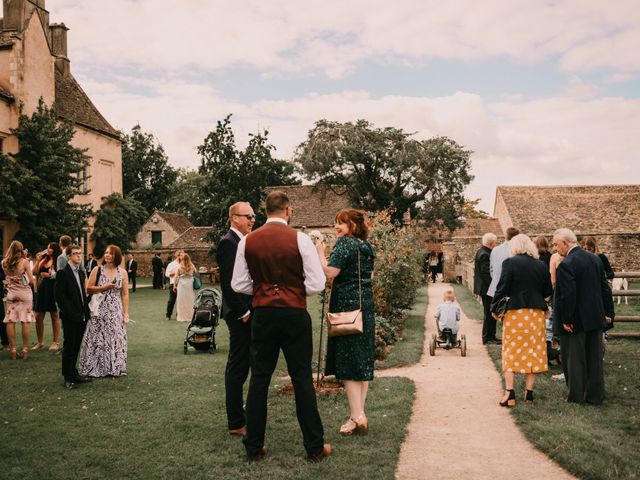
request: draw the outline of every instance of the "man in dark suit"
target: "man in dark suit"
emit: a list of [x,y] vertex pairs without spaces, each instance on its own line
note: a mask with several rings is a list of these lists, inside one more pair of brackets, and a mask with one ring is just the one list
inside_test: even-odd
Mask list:
[[92,253],[88,253],[88,259],[85,266],[85,270],[88,276],[91,272],[98,264],[97,260],[95,259],[94,258]]
[[223,297],[222,314],[228,326],[230,338],[228,358],[225,373],[226,409],[227,413],[229,433],[233,435],[246,435],[246,421],[243,396],[243,386],[248,376],[250,365],[250,350],[251,326],[250,317],[252,296],[237,293],[232,290],[231,285],[238,243],[243,238],[251,231],[255,221],[255,214],[250,204],[246,202],[237,202],[229,208],[230,229],[221,239],[216,250],[216,259],[220,274],[220,283]]
[[163,263],[160,257],[159,253],[155,253],[152,259],[153,285],[153,289],[162,289],[163,287],[162,270],[163,272]]
[[247,399],[247,433],[243,440],[250,461],[259,460],[267,453],[264,445],[267,414],[267,403],[269,384],[282,348],[294,390],[297,416],[308,460],[318,462],[332,454],[332,446],[324,443],[324,430],[318,410],[311,363],[313,350],[311,319],[307,311],[307,296],[320,293],[324,288],[326,279],[315,247],[309,236],[288,226],[292,211],[288,196],[282,191],[273,191],[267,197],[265,203],[268,218],[266,224],[239,241],[231,285],[234,291],[253,296],[252,302],[253,312],[251,331],[251,377]]
[[87,320],[90,316],[85,287],[85,273],[80,267],[82,263],[82,249],[76,245],[71,245],[67,264],[62,270],[57,272],[55,280],[55,299],[60,311],[64,334],[64,341],[62,357],[62,373],[64,377],[64,387],[70,389],[75,388],[76,384],[88,381],[88,379],[80,376],[76,368],[78,356]]
[[577,244],[576,236],[571,230],[564,228],[554,232],[553,244],[559,254],[565,257],[557,269],[554,302],[553,325],[554,334],[559,336],[565,377],[569,390],[567,402],[601,404],[604,399],[603,346],[603,332],[614,317],[613,300],[601,260],[595,255],[581,249]]
[[132,287],[132,292],[136,292],[136,286],[137,266],[137,262],[134,258],[133,254],[130,253],[128,256],[129,258],[127,262],[127,268],[128,278],[129,282]]
[[491,316],[490,308],[493,298],[487,295],[487,291],[491,283],[492,278],[490,272],[490,260],[491,250],[495,247],[497,240],[496,234],[490,233],[486,233],[482,239],[482,245],[475,254],[474,265],[474,294],[479,295],[482,301],[484,312],[482,335],[482,340],[483,344],[490,342],[496,342],[496,320]]

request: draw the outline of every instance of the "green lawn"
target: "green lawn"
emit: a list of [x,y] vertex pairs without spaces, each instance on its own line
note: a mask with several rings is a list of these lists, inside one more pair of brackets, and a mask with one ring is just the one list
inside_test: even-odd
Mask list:
[[[536,402],[533,407],[525,405],[521,402],[511,410],[515,420],[531,443],[578,477],[588,479],[640,479],[640,450],[638,446],[638,435],[640,431],[640,344],[637,340],[612,339],[608,341],[605,359],[605,377],[607,398],[603,406],[579,406],[565,402],[567,392],[564,382],[551,380],[551,375],[563,372],[561,367],[554,367],[547,373],[539,375],[536,382]],[[465,287],[456,285],[456,294],[467,316],[479,321],[482,317],[482,307]],[[488,351],[500,372],[500,346],[488,345]],[[519,397],[524,388],[522,375],[517,375],[516,387]]]
[[[415,391],[411,380],[398,378],[377,379],[372,383],[368,401],[370,432],[368,437],[341,438],[336,432],[349,414],[345,395],[319,397],[319,407],[324,423],[326,440],[335,446],[335,455],[322,464],[310,465],[305,460],[293,398],[276,396],[275,391],[287,381],[276,375],[270,396],[267,444],[271,454],[262,462],[254,465],[246,463],[241,440],[227,436],[224,400],[224,380],[228,335],[223,321],[218,329],[218,352],[214,354],[190,352],[184,356],[182,349],[186,325],[163,320],[167,292],[142,288],[132,295],[131,317],[134,322],[128,328],[129,342],[128,377],[101,379],[72,391],[63,390],[59,356],[45,351],[33,352],[29,360],[13,362],[5,351],[0,357],[0,436],[3,450],[0,470],[2,478],[90,479],[111,478],[175,479],[182,478],[294,479],[303,478],[393,478],[401,444],[405,435]],[[318,325],[320,307],[317,300],[309,309]],[[46,342],[50,341],[50,322],[46,319]]]

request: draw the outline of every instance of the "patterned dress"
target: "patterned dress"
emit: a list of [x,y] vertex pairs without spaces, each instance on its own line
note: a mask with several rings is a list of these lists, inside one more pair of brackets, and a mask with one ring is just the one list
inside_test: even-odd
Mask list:
[[343,236],[337,239],[327,265],[341,269],[340,274],[334,279],[329,310],[331,312],[353,311],[359,308],[358,259],[358,250],[360,254],[360,263],[362,294],[363,334],[330,337],[328,341],[325,375],[335,375],[339,380],[369,381],[373,379],[373,375],[375,356],[375,327],[374,304],[371,280],[375,255],[373,248],[368,242],[352,237]]
[[[127,338],[121,297],[122,285],[122,269],[118,268],[116,276],[116,281],[117,288],[105,291],[103,299],[99,307],[97,316],[92,316],[87,324],[80,352],[79,374],[92,377],[117,376],[126,375],[127,345]],[[109,279],[103,274],[99,277],[98,286],[102,286],[109,283]]]
[[524,308],[506,311],[503,319],[502,358],[502,372],[527,373],[542,373],[548,370],[546,338],[545,312],[539,309]]
[[29,285],[24,285],[23,280],[23,276],[25,269],[21,266],[17,275],[6,275],[7,301],[7,307],[5,317],[3,323],[30,323],[35,321],[32,311],[33,301],[33,294]]

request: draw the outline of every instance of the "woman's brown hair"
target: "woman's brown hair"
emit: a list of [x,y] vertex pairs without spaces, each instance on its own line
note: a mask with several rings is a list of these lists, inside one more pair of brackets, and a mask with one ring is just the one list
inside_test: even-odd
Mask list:
[[584,249],[597,255],[599,252],[598,248],[597,243],[594,237],[590,236],[585,236],[582,240],[582,244]]
[[[121,266],[122,262],[122,252],[120,248],[116,245],[111,244],[106,247],[105,251],[110,250],[113,257],[113,262],[116,267]],[[107,264],[103,257],[103,260],[102,265],[103,265]]]
[[184,272],[187,274],[194,272],[195,272],[195,267],[192,262],[190,256],[185,252],[183,255],[180,263],[184,268]]
[[548,253],[549,251],[549,244],[547,238],[543,235],[541,235],[536,237],[534,242],[537,248],[539,253]]
[[24,247],[22,243],[18,241],[14,240],[10,244],[5,256],[5,257],[2,261],[2,266],[6,273],[16,273],[16,271],[20,262],[24,257],[23,255]]
[[366,240],[368,236],[369,228],[366,222],[365,216],[365,212],[361,210],[351,209],[342,209],[336,214],[335,221],[337,223],[342,223],[348,225],[349,229],[348,234],[362,240]]

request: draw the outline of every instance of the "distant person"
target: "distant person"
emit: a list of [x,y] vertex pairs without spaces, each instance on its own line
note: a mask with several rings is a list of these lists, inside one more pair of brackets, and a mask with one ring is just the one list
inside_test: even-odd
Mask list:
[[615,275],[608,258],[603,252],[600,252],[595,238],[591,236],[585,236],[582,240],[583,249],[599,257],[603,264],[605,276],[608,280],[612,280]]
[[555,335],[559,336],[564,374],[569,390],[567,402],[601,404],[605,398],[603,362],[603,332],[613,320],[615,315],[611,290],[606,279],[602,261],[595,255],[580,248],[574,232],[566,228],[554,231],[553,244],[557,252],[566,257],[558,266],[554,301],[553,326]]
[[501,276],[493,299],[492,310],[494,314],[502,299],[508,298],[506,309],[503,317],[502,368],[505,384],[505,394],[499,404],[504,407],[515,407],[516,400],[514,385],[516,372],[525,374],[525,403],[533,403],[533,396],[536,374],[548,371],[546,336],[545,313],[548,309],[547,300],[552,295],[552,289],[549,271],[545,264],[538,259],[538,250],[529,237],[523,234],[518,234],[509,241],[511,257],[505,259],[501,266]]
[[14,361],[17,357],[16,330],[15,324],[20,323],[22,331],[22,358],[27,361],[29,354],[29,347],[30,324],[35,321],[32,310],[33,302],[33,294],[32,289],[35,283],[28,260],[24,256],[24,248],[21,242],[13,240],[10,245],[2,262],[7,290],[7,307],[3,321],[6,326],[7,335],[9,342],[11,356]]
[[179,266],[176,272],[173,288],[176,293],[177,315],[177,321],[182,322],[191,322],[193,315],[193,307],[196,295],[193,283],[196,272],[195,266],[192,264],[190,256],[186,253],[182,253]]
[[66,266],[68,261],[67,256],[68,254],[67,249],[72,243],[72,238],[67,235],[62,235],[59,239],[59,247],[61,252],[57,258],[57,262],[56,266],[55,271],[59,271],[63,270]]
[[103,258],[102,265],[91,272],[87,288],[89,294],[104,294],[96,313],[92,312],[86,328],[80,352],[79,369],[80,374],[89,377],[121,376],[127,373],[127,339],[126,326],[129,321],[129,300],[128,277],[125,270],[121,267],[122,261],[122,254],[120,248],[115,245],[110,245],[106,248]]
[[151,261],[152,265],[153,279],[153,289],[163,289],[163,274],[162,276],[163,268],[163,263],[160,257],[159,253],[155,253]]
[[174,260],[168,263],[165,270],[165,276],[169,281],[169,297],[166,310],[166,319],[167,321],[171,319],[175,305],[177,296],[177,290],[173,287],[178,278],[177,273],[180,266],[180,261],[183,254],[183,250],[177,250],[174,254]]
[[64,378],[64,388],[73,389],[79,384],[89,381],[80,375],[77,368],[77,362],[86,324],[90,316],[86,291],[86,280],[84,271],[80,268],[82,264],[82,249],[77,245],[70,245],[67,263],[63,269],[57,272],[55,283],[55,298],[60,311],[64,333],[64,341],[62,355],[62,374]]
[[438,258],[435,252],[433,251],[432,251],[429,256],[429,270],[432,282],[435,283],[437,278],[438,266]]
[[61,322],[58,313],[55,297],[55,277],[56,273],[57,259],[61,252],[58,244],[52,241],[48,246],[46,251],[36,264],[34,272],[34,276],[37,281],[37,291],[34,308],[36,324],[37,342],[31,349],[36,350],[44,348],[44,319],[47,312],[50,314],[53,334],[52,342],[49,347],[49,351],[54,352],[60,349]]
[[89,274],[98,264],[97,260],[94,258],[93,253],[88,253],[88,259],[85,265],[85,271]]
[[490,343],[496,341],[495,336],[496,327],[495,320],[492,316],[490,310],[492,299],[487,293],[492,280],[490,269],[490,260],[491,252],[497,244],[497,236],[490,232],[483,235],[482,240],[482,246],[477,250],[474,260],[474,294],[481,296],[483,308],[483,319],[482,340],[483,344]]
[[127,269],[128,279],[132,289],[132,292],[135,292],[136,290],[137,266],[138,268],[137,262],[134,258],[134,254],[130,253],[129,252],[126,267]]
[[539,259],[544,262],[548,269],[550,268],[550,262],[552,254],[551,254],[548,241],[545,235],[540,235],[535,238],[534,242],[538,251]]
[[228,430],[230,435],[246,435],[246,413],[244,407],[243,388],[248,376],[250,368],[251,310],[252,296],[234,292],[231,286],[231,281],[236,258],[238,244],[240,240],[250,233],[255,222],[254,210],[248,202],[237,202],[229,207],[230,230],[221,238],[216,250],[216,260],[219,268],[221,289],[223,298],[222,313],[229,331],[229,350],[225,372],[225,393]]

